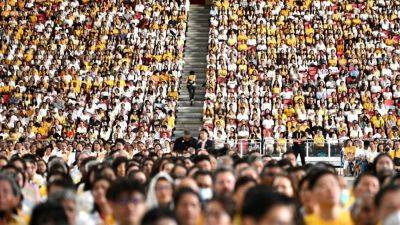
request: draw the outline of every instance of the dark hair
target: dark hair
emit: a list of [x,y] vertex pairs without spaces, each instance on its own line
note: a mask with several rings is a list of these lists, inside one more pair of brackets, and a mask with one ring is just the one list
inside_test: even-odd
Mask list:
[[307,174],[305,176],[301,178],[298,184],[298,190],[296,191],[300,192],[300,189],[301,191],[303,185],[305,184],[303,183],[309,182],[310,176],[311,175]]
[[143,217],[141,221],[141,225],[157,225],[157,222],[162,219],[170,219],[176,221],[176,219],[174,213],[170,210],[166,208],[156,208],[149,210]]
[[386,153],[381,153],[377,156],[376,156],[372,164],[373,164],[373,171],[377,176],[376,166],[379,160],[384,157],[387,157],[391,159],[391,157]]
[[286,152],[282,154],[282,158],[283,158],[287,155],[291,154],[296,155],[294,152],[295,151],[290,150],[286,151]]
[[257,182],[254,178],[247,176],[243,176],[238,178],[235,184],[234,190],[235,192],[241,187],[249,183],[252,183],[257,184]]
[[400,186],[391,184],[391,185],[386,186],[384,187],[380,190],[379,191],[375,197],[374,202],[375,206],[378,208],[380,207],[382,202],[381,202],[384,196],[390,192],[395,192],[400,191]]
[[61,204],[57,203],[53,201],[46,201],[48,202],[41,203],[36,206],[33,210],[31,217],[31,219],[29,225],[44,225],[42,224],[49,225],[69,225],[68,218]]
[[16,155],[12,156],[8,163],[9,164],[15,166],[14,163],[18,161],[22,163],[24,171],[25,171],[27,166],[26,167],[26,163],[22,158],[18,157],[13,157]]
[[119,197],[121,195],[125,193],[130,193],[137,192],[145,196],[145,191],[143,185],[139,183],[139,182],[132,179],[126,178],[121,178],[112,183],[106,194],[107,199],[111,201],[116,201]]
[[185,188],[187,187],[183,188],[182,188],[177,191],[174,196],[174,203],[175,207],[177,206],[184,195],[189,194],[196,196],[198,200],[200,203],[201,205],[201,198],[199,194],[197,192],[190,188]]
[[112,164],[112,167],[115,173],[117,172],[117,170],[118,166],[122,164],[123,163],[127,164],[125,165],[128,166],[128,159],[124,157],[118,157],[115,159],[114,160]]
[[202,161],[206,160],[210,162],[210,157],[207,155],[196,155],[193,160],[194,163],[196,164]]
[[195,172],[193,176],[193,177],[195,180],[200,176],[208,176],[212,177],[212,173],[209,171],[201,170],[199,170]]
[[[253,187],[247,191],[243,204],[241,211],[243,217],[250,217],[257,221],[259,220],[274,207],[282,205],[285,206],[291,206],[295,210],[295,203],[293,199],[283,194],[279,193],[275,191],[269,186],[262,185],[258,185]],[[294,218],[295,216],[295,211],[294,212]]]
[[76,190],[76,186],[72,180],[73,179],[57,179],[48,183],[47,187],[47,191],[48,191],[52,188],[50,187],[57,186],[62,187],[64,189]]
[[354,181],[353,185],[353,189],[355,189],[358,185],[360,183],[361,179],[368,176],[373,177],[379,180],[379,179],[374,173],[368,172],[363,172],[365,173],[361,173],[359,176],[358,175]]
[[49,183],[53,181],[51,178],[54,176],[60,176],[62,180],[63,179],[67,179],[72,181],[72,178],[70,174],[69,173],[65,173],[60,171],[55,170],[57,171],[53,171],[50,173],[48,173],[46,180],[47,183]]
[[25,162],[26,163],[30,162],[29,163],[37,164],[37,157],[35,155],[31,154],[25,154],[22,158]]
[[312,171],[309,175],[308,181],[309,181],[308,185],[308,189],[311,190],[315,188],[316,184],[320,178],[321,178],[326,175],[333,175],[336,179],[337,177],[337,175],[335,173],[328,169],[315,169],[315,171]]
[[218,175],[222,173],[231,173],[234,177],[235,175],[235,174],[233,170],[228,168],[222,167],[218,169],[214,172],[213,177],[213,181],[215,181]]
[[292,165],[289,159],[285,158],[282,159],[278,161],[278,166],[282,168],[289,167],[289,168],[293,166]]
[[21,190],[19,186],[15,180],[10,176],[6,174],[3,172],[1,172],[0,175],[0,181],[5,181],[9,183],[11,187],[13,195],[16,196],[22,196]]
[[[8,164],[2,168],[1,173],[9,177],[16,182],[19,187],[19,184],[17,178],[18,174],[21,174],[22,178],[23,185],[24,183],[25,185],[26,177],[26,176],[24,172],[20,169],[14,165],[12,164]],[[21,186],[20,188],[22,188]]]
[[221,205],[225,212],[229,215],[231,219],[234,217],[236,210],[236,206],[235,202],[231,197],[225,196],[216,196],[214,197],[207,202],[217,202]]

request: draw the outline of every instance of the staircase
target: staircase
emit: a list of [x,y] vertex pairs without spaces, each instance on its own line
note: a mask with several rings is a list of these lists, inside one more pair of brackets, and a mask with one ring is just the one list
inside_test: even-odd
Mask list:
[[[204,96],[206,92],[204,85],[206,82],[206,73],[207,65],[206,58],[208,50],[209,21],[210,15],[210,10],[209,6],[191,4],[190,8],[188,26],[186,37],[185,58],[184,56],[185,64],[183,74],[181,78],[180,91],[176,119],[176,124],[173,139],[175,139],[182,136],[185,129],[190,131],[192,136],[197,138],[202,124],[203,108]],[[185,82],[190,71],[195,71],[197,78],[196,83],[195,100],[192,106],[190,104],[188,91]]]

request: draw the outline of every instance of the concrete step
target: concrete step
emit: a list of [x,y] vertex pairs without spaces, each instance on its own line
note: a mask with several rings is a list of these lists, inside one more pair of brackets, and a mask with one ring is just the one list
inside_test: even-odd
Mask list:
[[194,67],[202,66],[202,68],[206,68],[207,64],[207,62],[205,61],[189,61],[189,62],[185,64],[184,69]]
[[195,125],[199,127],[202,125],[202,118],[195,119],[191,118],[180,118],[178,117],[176,121],[176,125],[179,127],[178,125]]
[[179,107],[176,109],[180,112],[184,112],[186,113],[190,112],[201,113],[203,112],[203,107],[201,106],[191,106],[189,107],[185,106],[181,106],[183,107]]
[[182,101],[178,102],[178,107],[189,107],[187,108],[196,107],[201,107],[202,109],[204,102],[205,101],[200,100],[196,100],[192,103],[194,104],[192,106],[189,101]]
[[178,112],[176,115],[176,116],[179,120],[182,119],[194,119],[194,120],[202,118],[203,114],[201,113],[184,113]]
[[[195,90],[195,95],[205,95],[206,91],[205,88],[203,88],[199,89],[201,88]],[[186,91],[184,90],[180,90],[180,96],[185,96],[187,95],[188,97],[189,93],[186,89]],[[183,88],[181,89],[185,89],[187,88]]]
[[[196,86],[195,90],[197,91],[206,90],[206,89],[205,85],[203,88],[203,84],[207,83],[205,78],[201,78],[197,77],[196,82]],[[179,86],[182,90],[180,91],[183,91],[183,89],[187,90],[187,86],[186,83],[182,82]]]
[[[204,96],[196,95],[195,94],[194,100],[197,101],[203,101],[204,103],[205,98]],[[183,97],[179,97],[179,101],[185,101],[189,103],[190,105],[190,100],[189,96],[181,96]]]
[[[207,61],[206,59],[208,51],[210,7],[205,7],[196,6],[190,9],[189,15],[188,28],[186,35],[185,52],[185,64],[179,87],[179,92],[180,92],[177,110],[177,116],[176,125],[173,137],[179,137],[183,135],[183,131],[187,129],[191,131],[193,136],[197,137],[203,122],[202,120],[203,112],[204,96],[207,90],[202,85],[206,83],[207,77],[206,78]],[[197,86],[195,92],[194,103],[192,107],[189,98],[189,93],[186,87],[185,81],[190,71],[195,71],[197,78]]]

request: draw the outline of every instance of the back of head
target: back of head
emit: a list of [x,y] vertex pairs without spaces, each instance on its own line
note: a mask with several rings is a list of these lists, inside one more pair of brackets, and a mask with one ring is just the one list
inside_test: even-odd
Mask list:
[[66,214],[61,204],[51,201],[46,201],[48,202],[41,203],[36,206],[33,210],[31,217],[31,219],[29,225],[70,225]]
[[156,208],[149,210],[143,217],[141,221],[141,225],[155,225],[159,224],[159,221],[166,219],[170,220],[176,223],[177,225],[176,219],[174,214],[171,210],[164,208]]
[[249,218],[255,221],[259,221],[272,209],[277,206],[289,206],[295,208],[295,204],[293,199],[275,191],[269,186],[262,185],[258,185],[251,188],[246,193],[242,209],[242,215],[244,219]]
[[126,178],[122,178],[117,180],[110,186],[110,187],[107,192],[106,196],[108,200],[112,201],[116,201],[121,195],[126,194],[130,194],[136,192],[137,192],[145,196],[144,186],[137,181],[132,179]]

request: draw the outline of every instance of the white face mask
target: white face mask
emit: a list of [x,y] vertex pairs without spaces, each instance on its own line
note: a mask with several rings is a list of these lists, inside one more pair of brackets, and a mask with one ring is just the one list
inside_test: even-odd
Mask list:
[[211,188],[200,188],[199,190],[199,194],[202,200],[205,201],[211,199],[213,195],[213,192]]
[[396,225],[400,224],[400,211],[395,211],[397,212],[394,212],[387,217],[382,221],[382,225]]

